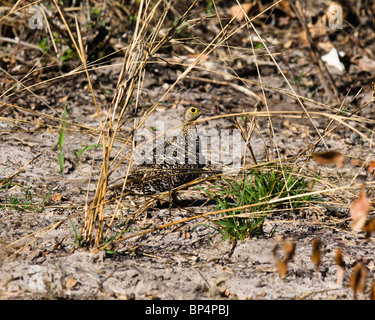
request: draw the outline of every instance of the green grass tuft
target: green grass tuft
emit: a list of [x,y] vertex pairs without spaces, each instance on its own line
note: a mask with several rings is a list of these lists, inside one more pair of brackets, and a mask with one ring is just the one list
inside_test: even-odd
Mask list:
[[[281,198],[290,196],[301,195],[308,191],[308,182],[306,178],[296,176],[291,169],[284,169],[284,176],[280,170],[274,169],[267,171],[263,170],[253,170],[246,173],[243,180],[231,181],[228,179],[224,179],[217,181],[217,185],[213,187],[214,191],[202,190],[208,194],[217,202],[215,210],[221,210],[234,209],[221,214],[222,218],[216,221],[218,226],[217,230],[226,238],[230,238],[238,240],[243,240],[248,237],[259,236],[263,234],[263,224],[268,215],[275,212],[278,208],[288,205],[292,210],[296,210],[303,205],[318,198],[313,196],[301,196],[301,198],[291,199],[282,203],[270,203],[269,200],[276,198]],[[251,206],[243,210],[235,209],[247,205]]]

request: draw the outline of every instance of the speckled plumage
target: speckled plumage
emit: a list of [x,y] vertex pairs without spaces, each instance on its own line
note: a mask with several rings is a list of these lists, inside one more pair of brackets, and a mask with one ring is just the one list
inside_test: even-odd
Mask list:
[[[134,170],[128,177],[127,189],[136,190],[146,194],[168,191],[198,178],[202,175],[205,161],[201,154],[199,136],[195,125],[193,121],[197,120],[201,115],[207,113],[207,110],[201,107],[189,107],[184,111],[183,122],[183,128],[177,136],[175,140],[171,141],[167,141],[160,147],[164,150],[153,150],[153,163],[137,166]],[[156,163],[156,151],[163,156],[162,160]]]

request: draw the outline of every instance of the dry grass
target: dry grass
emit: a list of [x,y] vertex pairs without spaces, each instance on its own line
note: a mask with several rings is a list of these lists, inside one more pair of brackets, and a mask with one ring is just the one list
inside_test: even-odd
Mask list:
[[[241,125],[237,120],[236,125],[241,129],[243,140],[250,146],[252,137],[257,134],[261,136],[266,150],[272,145],[277,152],[273,156],[271,151],[263,159],[255,157],[250,147],[246,151],[240,176],[248,171],[272,164],[279,170],[285,182],[285,168],[292,167],[298,176],[314,180],[318,171],[310,171],[307,167],[313,152],[319,146],[329,149],[325,140],[340,126],[355,133],[372,147],[374,132],[365,126],[374,124],[375,120],[358,115],[373,101],[367,102],[349,114],[342,112],[350,102],[341,97],[341,104],[333,106],[299,95],[277,59],[278,52],[263,37],[254,21],[265,15],[272,15],[272,10],[281,2],[278,1],[255,16],[250,18],[244,11],[245,18],[241,23],[237,23],[234,16],[222,21],[214,1],[214,13],[197,16],[196,1],[192,1],[183,13],[177,13],[173,1],[140,1],[133,34],[128,46],[118,50],[125,52],[112,104],[105,114],[97,101],[91,73],[95,68],[105,68],[100,59],[88,62],[79,16],[60,7],[58,1],[53,0],[54,6],[48,10],[55,12],[59,20],[58,26],[69,38],[80,60],[80,66],[53,78],[38,83],[36,73],[43,68],[37,65],[22,79],[15,82],[1,97],[7,97],[26,91],[32,94],[37,87],[54,84],[82,73],[86,75],[88,86],[87,95],[91,95],[99,127],[91,127],[81,123],[66,122],[68,133],[78,132],[96,137],[97,145],[102,145],[99,178],[94,182],[90,175],[87,190],[95,183],[94,193],[87,191],[86,203],[75,203],[76,208],[82,208],[75,214],[83,217],[80,234],[83,244],[94,246],[94,251],[103,249],[110,245],[174,226],[195,222],[202,218],[213,220],[220,214],[231,210],[210,211],[172,222],[155,226],[138,232],[129,232],[127,228],[144,214],[159,199],[168,199],[168,192],[150,198],[129,217],[127,226],[115,234],[113,228],[120,210],[128,200],[124,195],[108,200],[109,178],[118,170],[126,172],[122,190],[125,189],[135,150],[134,134],[144,126],[146,120],[176,87],[184,79],[193,79],[224,86],[256,98],[262,110],[244,106],[243,112],[212,116],[209,121],[222,118],[231,119],[247,118]],[[323,207],[348,208],[348,199],[353,199],[363,183],[357,179],[362,168],[353,169],[348,175],[335,171],[336,178],[331,180],[332,171],[320,166],[321,178],[314,189],[301,195],[269,199],[265,203],[289,202],[296,197],[303,197],[307,195],[322,195],[326,200]],[[159,63],[172,65],[183,70],[175,80],[151,107],[133,123],[128,116],[129,112],[139,112],[147,67],[156,61],[152,58],[160,58]],[[226,72],[208,69],[203,62],[218,63],[218,51],[223,50],[227,55],[223,60],[230,60],[242,50],[227,44],[243,29],[247,30],[251,48],[245,53],[252,56],[258,75],[257,81]],[[314,133],[307,137],[305,148],[292,157],[285,158],[281,152],[274,124],[275,119],[287,119],[292,120],[306,118],[306,124]],[[178,30],[184,22],[191,28],[205,19],[220,21],[220,28],[210,42],[199,43],[200,50],[179,38]],[[37,118],[48,132],[58,132],[62,119],[57,114],[51,115],[12,104],[1,102],[0,107],[12,108]],[[260,72],[263,57],[267,57],[276,67],[279,77],[287,83],[288,90],[274,87],[265,83]],[[300,111],[272,111],[268,93],[278,93],[296,101],[300,107]],[[172,61],[166,61],[158,52],[172,45],[180,45],[187,52],[194,52],[194,58],[187,64],[184,55]],[[31,5],[23,6],[18,1],[1,20],[16,19],[20,22],[21,14]],[[8,123],[20,128],[30,120],[1,117],[0,121]],[[269,136],[260,133],[259,121],[264,118],[269,126]],[[120,130],[125,124],[133,127],[133,134],[124,139]],[[261,55],[255,48],[253,41],[255,36],[262,45]],[[344,217],[325,226],[331,229],[345,221]],[[40,231],[39,237],[60,225],[54,224]],[[238,207],[242,212],[239,217],[248,215],[246,210],[256,204]],[[318,212],[322,206],[307,203],[306,208]],[[214,79],[199,77],[199,71],[211,74]],[[374,185],[372,180],[366,183],[366,189],[371,193]],[[174,25],[170,27],[168,15],[173,15],[176,19]],[[324,130],[317,127],[317,120],[327,123]],[[0,187],[16,175],[18,171],[0,183]],[[260,88],[261,95],[254,94],[253,87]],[[297,10],[299,18],[303,20],[302,10]],[[121,141],[121,149],[113,148]],[[365,163],[370,157],[360,157]],[[75,23],[74,27],[70,22],[73,15]],[[110,6],[116,7],[115,2],[109,1]],[[112,238],[111,244],[103,241]],[[27,164],[19,169],[27,170]],[[42,3],[36,0],[34,4]],[[332,95],[337,97],[336,91]]]

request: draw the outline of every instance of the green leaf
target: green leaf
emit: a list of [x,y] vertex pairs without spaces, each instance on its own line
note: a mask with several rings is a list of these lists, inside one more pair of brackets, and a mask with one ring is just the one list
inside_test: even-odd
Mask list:
[[63,120],[61,126],[58,143],[59,151],[58,156],[58,160],[61,174],[63,174],[64,168],[64,156],[62,152],[62,147],[65,135],[66,129],[66,106],[64,106],[63,116]]
[[92,145],[84,146],[79,150],[77,150],[73,151],[73,155],[77,158],[84,152],[88,150],[95,149],[97,147],[101,148],[102,147],[104,146],[102,144],[98,144],[98,146],[95,145],[97,144],[90,144]]
[[64,106],[63,117],[63,119],[60,131],[58,143],[60,153],[62,150],[62,145],[64,140],[66,129],[66,106]]
[[61,174],[63,174],[64,170],[64,156],[62,152],[59,152],[58,155],[58,160]]

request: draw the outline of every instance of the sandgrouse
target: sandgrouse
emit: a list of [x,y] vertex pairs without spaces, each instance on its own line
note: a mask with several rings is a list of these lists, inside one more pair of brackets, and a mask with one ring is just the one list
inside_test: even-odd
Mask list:
[[175,140],[169,141],[168,140],[153,149],[151,163],[138,165],[128,177],[126,188],[133,190],[138,190],[144,194],[151,194],[159,192],[170,191],[176,188],[200,177],[203,173],[203,168],[205,165],[205,159],[202,153],[200,141],[194,121],[204,114],[212,112],[199,106],[186,107],[183,117],[183,125],[182,129],[175,138]]

